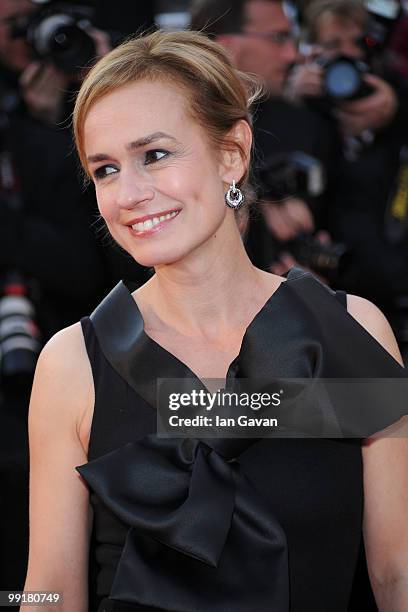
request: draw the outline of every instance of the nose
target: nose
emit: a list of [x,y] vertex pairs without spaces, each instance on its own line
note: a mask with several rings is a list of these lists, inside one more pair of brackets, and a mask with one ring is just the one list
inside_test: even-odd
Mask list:
[[343,43],[341,50],[341,55],[352,58],[357,60],[362,58],[364,54],[360,46],[355,43],[350,41],[351,42],[347,42]]
[[118,207],[126,210],[130,210],[135,207],[144,203],[147,204],[154,198],[154,191],[150,180],[140,172],[132,171],[127,171],[123,169],[120,174],[117,184],[116,203]]
[[282,49],[282,55],[285,61],[288,66],[293,63],[299,60],[298,48],[294,40],[290,39],[286,41],[286,42]]

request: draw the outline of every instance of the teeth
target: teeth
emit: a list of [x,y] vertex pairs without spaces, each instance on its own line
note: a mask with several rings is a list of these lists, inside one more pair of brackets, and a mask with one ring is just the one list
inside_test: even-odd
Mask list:
[[143,231],[143,222],[142,222],[132,225],[132,228],[136,231],[140,232]]
[[132,229],[138,232],[146,231],[164,221],[172,218],[178,214],[178,211],[174,211],[165,215],[161,215],[160,217],[154,217],[143,222],[135,223],[137,224],[132,225]]

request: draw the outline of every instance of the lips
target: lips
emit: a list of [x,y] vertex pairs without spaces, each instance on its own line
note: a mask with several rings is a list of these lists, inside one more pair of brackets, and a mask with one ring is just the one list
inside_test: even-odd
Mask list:
[[178,209],[173,209],[173,210],[161,213],[153,214],[138,218],[132,222],[133,223],[128,224],[132,231],[132,233],[141,234],[150,233],[162,227],[171,220],[179,214],[180,210]]

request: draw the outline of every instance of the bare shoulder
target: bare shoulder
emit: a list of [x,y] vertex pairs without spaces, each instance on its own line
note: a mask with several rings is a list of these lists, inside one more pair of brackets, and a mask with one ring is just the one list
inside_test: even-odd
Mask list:
[[80,323],[78,322],[56,333],[47,343],[42,350],[38,360],[34,380],[30,405],[30,421],[40,422],[43,418],[55,423],[67,421],[78,431],[81,423],[88,411],[93,405],[94,397],[93,378]]
[[54,358],[63,357],[64,352],[78,351],[79,352],[86,351],[80,321],[62,329],[50,338],[43,348],[41,353],[40,358],[48,358],[51,354]]
[[383,348],[403,366],[401,354],[393,331],[387,319],[381,310],[375,304],[368,300],[359,296],[347,294],[347,310],[356,320],[361,325],[383,346]]
[[78,391],[92,380],[92,374],[80,323],[79,322],[57,332],[47,343],[42,350],[38,361],[36,373],[40,372],[42,377],[45,377],[49,383],[63,384],[69,386],[70,389]]

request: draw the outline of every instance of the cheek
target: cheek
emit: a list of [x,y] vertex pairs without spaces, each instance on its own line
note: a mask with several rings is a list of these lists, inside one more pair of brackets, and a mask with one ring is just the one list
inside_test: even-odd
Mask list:
[[21,61],[28,61],[29,55],[29,49],[27,45],[23,39],[16,39],[18,40],[13,40],[9,42],[8,46],[8,50],[13,54],[13,59],[16,61],[20,60]]
[[265,41],[259,40],[256,49],[256,55],[258,62],[262,61],[267,63],[266,64],[265,68],[274,63],[270,61],[272,56],[273,60],[276,56],[276,53],[271,52],[271,47],[269,43]]
[[350,55],[356,59],[358,60],[364,58],[364,53],[362,49],[357,44],[353,43],[352,44],[350,47]]
[[8,28],[6,28],[3,24],[2,26],[0,21],[0,49],[4,48],[7,44],[7,41],[9,37],[8,32]]
[[96,188],[95,192],[98,208],[101,216],[102,216],[106,223],[113,221],[115,214],[115,207],[112,201],[112,197],[110,197],[107,190],[100,189]]
[[259,71],[260,64],[259,57],[262,57],[262,49],[260,50],[257,43],[252,42],[252,44],[248,45],[248,48],[243,50],[242,57],[243,66],[248,69],[248,71],[256,72],[257,68]]
[[165,197],[180,202],[185,208],[186,212],[204,219],[209,208],[214,206],[222,197],[222,182],[219,183],[214,180],[214,170],[198,164],[193,168],[187,168],[181,175],[179,172],[172,175],[168,175],[160,190]]
[[214,174],[208,176],[207,181],[203,173],[202,180],[198,180],[191,183],[189,192],[191,205],[193,212],[198,220],[204,223],[210,221],[214,214],[218,217],[217,213],[222,214],[224,211],[224,187],[221,181],[214,180]]

